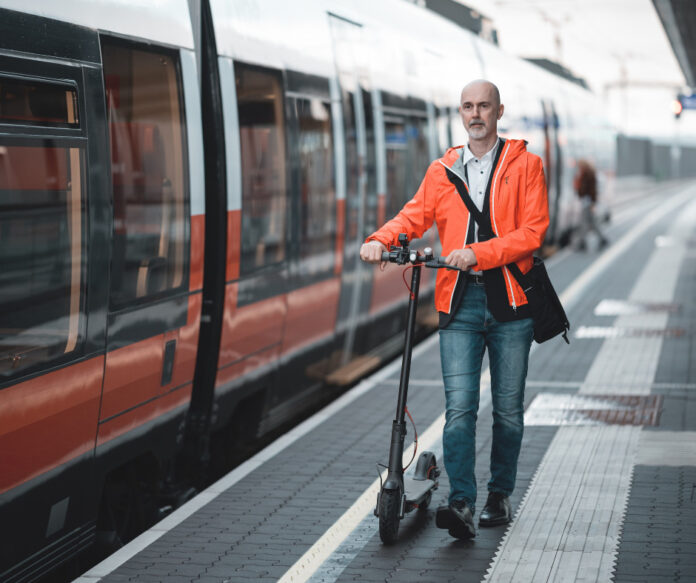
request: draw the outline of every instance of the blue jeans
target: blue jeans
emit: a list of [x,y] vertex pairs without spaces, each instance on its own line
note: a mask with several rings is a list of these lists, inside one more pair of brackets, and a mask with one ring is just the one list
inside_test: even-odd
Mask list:
[[493,420],[489,491],[510,495],[514,489],[518,458],[523,434],[524,392],[530,347],[533,337],[533,320],[529,318],[507,322],[497,322],[488,310],[484,285],[469,281],[459,308],[446,328],[440,330],[440,354],[446,398],[446,420],[443,435],[443,451],[444,463],[450,482],[449,502],[464,499],[474,513],[477,491],[475,473],[475,433],[479,402],[481,369],[484,350],[488,348],[490,367]]

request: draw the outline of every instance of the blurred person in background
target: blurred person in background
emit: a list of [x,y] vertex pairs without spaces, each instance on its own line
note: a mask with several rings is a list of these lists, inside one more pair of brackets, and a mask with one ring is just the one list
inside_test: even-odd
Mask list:
[[590,232],[594,232],[599,239],[599,249],[601,250],[608,245],[608,240],[599,229],[597,222],[595,211],[595,206],[597,202],[597,181],[595,171],[591,163],[583,159],[579,159],[577,165],[577,172],[574,179],[574,188],[581,202],[581,221],[573,243],[574,250],[585,251],[587,248],[587,236]]

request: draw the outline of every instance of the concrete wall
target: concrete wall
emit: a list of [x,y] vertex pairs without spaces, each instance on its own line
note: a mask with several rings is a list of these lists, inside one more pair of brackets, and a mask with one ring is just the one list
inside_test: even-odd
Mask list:
[[696,177],[696,147],[682,147],[678,166],[679,170],[679,178],[685,178]]
[[676,170],[673,163],[671,150],[671,146],[654,144],[653,143],[651,153],[651,171],[656,180],[663,180],[673,178]]
[[635,138],[622,135],[617,135],[617,164],[616,173],[617,177],[652,174],[652,145],[650,140],[642,138]]
[[617,135],[617,162],[616,177],[641,176],[649,176],[659,180],[696,177],[696,146],[681,146],[675,149],[671,145],[663,144],[655,144],[647,138],[640,138]]

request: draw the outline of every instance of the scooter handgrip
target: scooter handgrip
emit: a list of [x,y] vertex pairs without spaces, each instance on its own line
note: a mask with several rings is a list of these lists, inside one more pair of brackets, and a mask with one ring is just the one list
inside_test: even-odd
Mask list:
[[390,253],[391,252],[383,251],[381,257],[381,261],[386,262],[390,261]]
[[434,258],[426,263],[426,267],[437,268],[444,268],[454,270],[459,270],[459,268],[455,266],[450,265],[446,263],[446,257],[440,257]]

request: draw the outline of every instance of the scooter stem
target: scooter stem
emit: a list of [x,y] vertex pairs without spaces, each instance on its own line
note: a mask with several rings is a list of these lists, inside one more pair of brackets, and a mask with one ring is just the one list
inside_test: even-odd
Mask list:
[[403,492],[403,457],[404,441],[406,433],[405,422],[405,411],[407,399],[413,340],[415,326],[421,269],[421,265],[414,265],[411,280],[411,293],[409,297],[408,316],[405,337],[396,415],[393,424],[389,460],[389,467],[387,479],[384,485],[386,489],[396,488],[398,484]]
[[408,314],[404,346],[400,379],[398,401],[395,420],[396,419],[400,422],[404,422],[410,372],[413,339],[415,328],[417,307],[421,269],[421,265],[414,265],[412,269],[411,288],[411,293],[409,297]]

